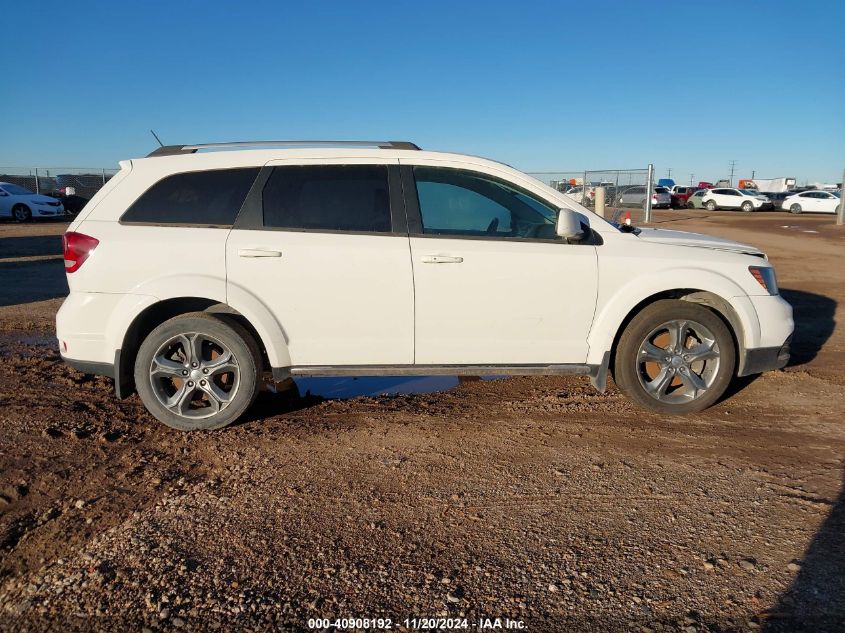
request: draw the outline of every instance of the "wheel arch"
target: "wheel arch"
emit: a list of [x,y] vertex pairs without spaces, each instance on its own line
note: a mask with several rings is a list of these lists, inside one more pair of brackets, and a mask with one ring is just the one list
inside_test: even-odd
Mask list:
[[738,313],[731,303],[719,295],[709,291],[692,288],[678,288],[664,291],[653,294],[641,300],[628,311],[616,329],[610,349],[609,362],[609,368],[613,369],[615,362],[615,357],[620,337],[632,319],[646,307],[660,300],[671,299],[686,301],[706,306],[724,321],[731,335],[738,360],[743,356],[745,333],[744,325]]
[[160,324],[178,315],[200,311],[215,314],[236,320],[251,334],[260,350],[265,369],[290,366],[290,360],[284,332],[269,312],[264,307],[265,314],[261,312],[262,306],[253,298],[251,303],[248,297],[240,297],[240,301],[226,303],[214,298],[199,296],[173,297],[144,304],[132,317],[122,336],[118,338],[114,372],[116,393],[119,398],[127,397],[135,390],[133,371],[139,347],[148,334]]

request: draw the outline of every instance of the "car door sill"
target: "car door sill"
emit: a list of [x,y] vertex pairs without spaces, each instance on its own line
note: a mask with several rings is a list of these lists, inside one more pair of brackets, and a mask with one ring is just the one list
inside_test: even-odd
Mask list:
[[420,376],[443,375],[591,375],[596,371],[592,366],[584,364],[550,364],[500,365],[484,364],[482,365],[386,365],[294,366],[286,368],[273,368],[273,376],[276,380],[291,377],[348,376]]

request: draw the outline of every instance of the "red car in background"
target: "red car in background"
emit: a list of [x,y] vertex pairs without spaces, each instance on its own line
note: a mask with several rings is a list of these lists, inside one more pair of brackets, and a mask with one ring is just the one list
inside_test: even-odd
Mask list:
[[700,187],[698,187],[676,185],[670,188],[671,200],[671,207],[676,208],[686,208],[688,199],[696,191],[700,189]]

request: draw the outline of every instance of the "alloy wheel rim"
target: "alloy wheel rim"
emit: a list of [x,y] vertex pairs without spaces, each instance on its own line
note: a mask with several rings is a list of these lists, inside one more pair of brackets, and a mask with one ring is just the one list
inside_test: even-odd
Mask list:
[[240,385],[240,369],[236,358],[229,348],[215,338],[204,333],[186,332],[172,337],[160,346],[153,357],[149,370],[149,380],[156,398],[168,410],[181,417],[191,419],[201,419],[210,417],[225,409],[232,402]]
[[639,347],[636,360],[636,372],[641,385],[647,394],[658,401],[669,404],[683,404],[699,399],[707,393],[717,378],[721,361],[721,355],[715,336],[707,327],[695,321],[679,319],[665,322],[652,330],[644,339]]

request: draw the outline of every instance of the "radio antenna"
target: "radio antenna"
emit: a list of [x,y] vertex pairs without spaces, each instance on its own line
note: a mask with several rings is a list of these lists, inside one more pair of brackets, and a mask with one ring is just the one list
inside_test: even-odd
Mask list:
[[164,145],[158,136],[154,131],[155,130],[150,129],[151,134],[152,134],[161,147],[164,147]]

